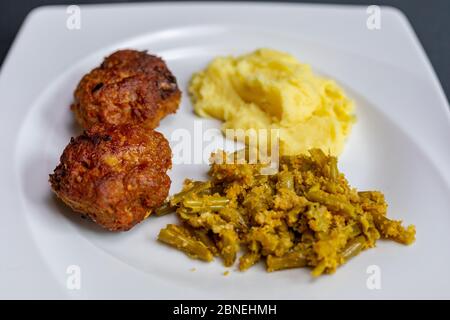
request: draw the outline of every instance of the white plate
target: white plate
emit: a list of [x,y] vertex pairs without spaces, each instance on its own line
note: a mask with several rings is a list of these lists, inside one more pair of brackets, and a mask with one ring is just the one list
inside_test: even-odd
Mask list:
[[[368,30],[366,7],[315,5],[261,4],[173,4],[102,5],[81,7],[81,30],[66,29],[67,7],[44,7],[33,11],[26,20],[2,68],[0,82],[1,181],[0,186],[2,221],[0,225],[0,297],[45,298],[190,298],[196,299],[263,298],[273,299],[340,298],[450,298],[450,231],[450,127],[448,103],[425,54],[405,17],[397,10],[386,7],[381,8],[381,29]],[[261,264],[242,274],[232,268],[229,276],[223,276],[224,268],[219,260],[210,264],[201,263],[155,241],[159,228],[175,220],[174,216],[148,220],[126,233],[109,233],[79,218],[52,196],[47,180],[69,138],[77,132],[69,106],[74,88],[81,76],[95,66],[110,52],[123,47],[147,49],[164,57],[184,92],[190,75],[201,68],[215,55],[244,53],[260,47],[270,47],[287,51],[313,66],[317,72],[332,77],[342,84],[356,102],[358,120],[339,165],[355,188],[383,190],[390,205],[388,214],[417,226],[417,243],[408,247],[381,241],[376,249],[366,251],[338,270],[335,275],[313,280],[307,270],[292,270],[267,274]],[[163,120],[159,129],[169,138],[175,128],[193,129],[195,114],[185,93],[179,113]],[[204,178],[208,165],[175,165],[171,173],[173,182],[171,192],[179,190],[183,178]],[[67,286],[67,267],[75,264],[81,269],[81,290],[70,290]],[[367,286],[368,266],[377,265],[381,273],[381,290],[372,290]],[[218,127],[219,122],[203,120],[203,126]]]

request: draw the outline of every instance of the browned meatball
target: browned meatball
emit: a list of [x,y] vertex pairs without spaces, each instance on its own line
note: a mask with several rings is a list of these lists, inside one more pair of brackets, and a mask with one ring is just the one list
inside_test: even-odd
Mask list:
[[163,135],[153,130],[148,130],[136,125],[125,125],[111,126],[95,125],[76,138],[73,137],[60,158],[60,163],[55,169],[49,180],[53,191],[68,205],[76,211],[88,216],[94,221],[105,228],[111,230],[128,230],[145,218],[152,209],[161,205],[167,197],[171,182],[166,172],[171,166],[171,151],[168,143]]
[[88,128],[97,123],[114,124],[114,125],[126,123],[133,124],[139,124],[147,128],[156,128],[159,124],[160,120],[170,113],[175,113],[180,101],[181,93],[177,86],[176,79],[161,58],[148,54],[144,51],[122,50],[116,52],[105,58],[102,64],[83,77],[77,87],[74,94],[74,102],[71,107],[79,124],[84,128]]

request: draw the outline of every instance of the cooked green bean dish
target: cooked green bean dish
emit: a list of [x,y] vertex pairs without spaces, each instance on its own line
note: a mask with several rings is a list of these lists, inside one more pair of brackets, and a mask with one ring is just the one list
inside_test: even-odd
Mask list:
[[387,218],[387,206],[383,193],[376,191],[358,191],[350,186],[343,174],[339,172],[336,158],[325,154],[319,149],[311,149],[308,155],[281,157],[278,173],[271,175],[261,175],[261,164],[226,164],[212,163],[209,173],[211,180],[204,182],[186,180],[182,191],[169,199],[155,214],[160,215],[175,211],[180,220],[180,225],[171,224],[160,231],[159,240],[184,252],[192,258],[208,261],[220,256],[225,266],[230,267],[238,260],[239,270],[245,270],[263,260],[268,272],[292,268],[310,267],[314,276],[335,272],[336,268],[366,249],[375,247],[376,241],[381,238],[393,240],[402,244],[412,244],[415,239],[415,227],[411,225],[406,228],[398,221]]

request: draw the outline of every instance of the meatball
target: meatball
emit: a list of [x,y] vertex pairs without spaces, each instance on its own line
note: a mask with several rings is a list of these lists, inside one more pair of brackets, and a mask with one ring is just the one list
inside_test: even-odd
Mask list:
[[128,125],[106,126],[98,124],[85,131],[80,136],[73,138],[65,149],[60,159],[60,163],[50,175],[49,181],[53,190],[59,198],[76,211],[91,218],[95,222],[103,227],[112,231],[119,230],[128,230],[148,216],[154,208],[159,207],[167,197],[171,182],[166,172],[171,166],[171,150],[168,142],[162,134],[153,130],[145,129],[137,125]]
[[161,58],[148,54],[144,51],[126,50],[120,50],[105,58],[102,64],[83,77],[79,83],[74,93],[74,101],[71,107],[79,124],[84,128],[88,128],[97,123],[113,124],[114,125],[127,123],[132,124],[139,124],[147,128],[156,128],[159,124],[160,120],[170,113],[175,113],[180,101],[181,93],[177,86],[176,79]]

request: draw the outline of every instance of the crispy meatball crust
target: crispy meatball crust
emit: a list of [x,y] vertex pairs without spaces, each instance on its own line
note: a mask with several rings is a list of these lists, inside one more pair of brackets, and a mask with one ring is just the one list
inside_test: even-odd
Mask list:
[[103,227],[112,231],[121,230],[128,230],[145,218],[152,209],[161,205],[167,197],[171,182],[166,172],[171,166],[171,152],[168,142],[161,133],[151,130],[147,130],[137,125],[104,126],[99,124],[94,126],[76,138],[72,138],[61,157],[60,162],[48,179],[55,194],[74,210],[88,216],[94,221]]
[[79,83],[74,93],[74,102],[71,107],[79,124],[84,128],[88,128],[97,123],[113,124],[114,125],[127,123],[134,124],[139,124],[147,128],[156,128],[159,124],[160,120],[170,113],[175,113],[179,105],[181,94],[174,76],[169,70],[163,60],[156,56],[148,54],[144,51],[126,50],[120,50],[105,58],[102,64],[83,77]]

